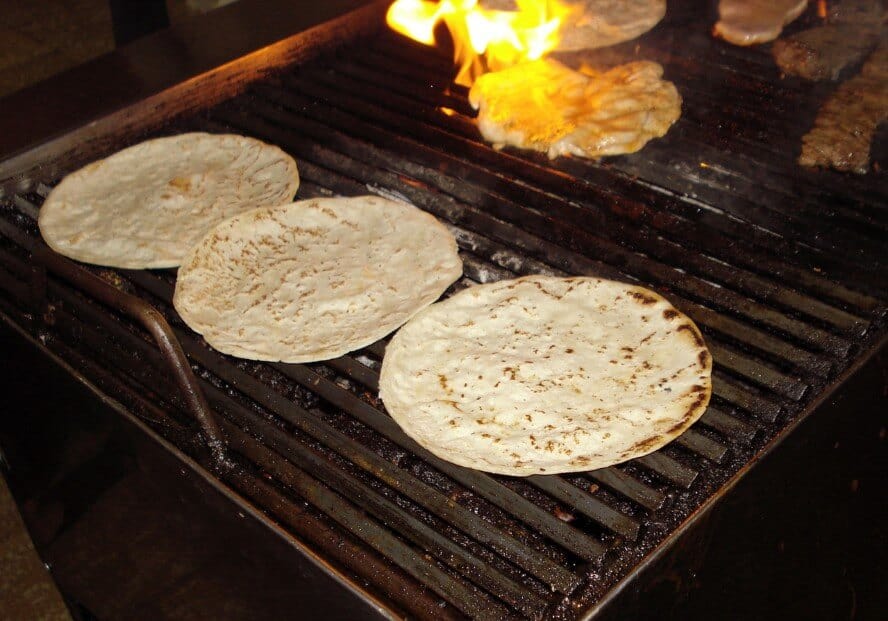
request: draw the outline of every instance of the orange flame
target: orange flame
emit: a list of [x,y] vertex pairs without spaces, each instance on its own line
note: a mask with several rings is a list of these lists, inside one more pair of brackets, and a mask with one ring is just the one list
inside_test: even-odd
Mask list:
[[426,45],[435,45],[434,29],[441,22],[445,22],[454,40],[454,55],[461,68],[455,82],[468,86],[486,70],[495,71],[523,62],[538,59],[556,47],[559,41],[558,31],[563,18],[571,9],[554,0],[516,0],[517,11],[491,10],[480,8],[477,0],[442,0],[435,2],[424,0],[397,0],[389,9],[386,20],[392,29]]

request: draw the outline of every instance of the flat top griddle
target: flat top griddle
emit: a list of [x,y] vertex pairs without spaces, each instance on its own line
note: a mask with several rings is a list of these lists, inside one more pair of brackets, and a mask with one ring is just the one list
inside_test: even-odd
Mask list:
[[[883,172],[857,177],[797,167],[800,140],[832,84],[812,85],[780,76],[766,48],[739,49],[710,38],[708,16],[671,6],[666,20],[641,40],[609,50],[601,62],[642,58],[659,61],[684,98],[682,117],[664,138],[650,143],[639,153],[596,162],[490,148],[477,134],[465,90],[451,84],[453,69],[447,53],[413,43],[379,26],[374,33],[249,85],[245,92],[126,140],[196,130],[243,133],[278,145],[297,158],[302,182],[297,198],[374,193],[406,199],[442,220],[457,236],[466,274],[452,289],[528,274],[587,274],[640,284],[660,292],[698,324],[714,357],[712,404],[701,420],[675,442],[651,455],[607,469],[573,475],[508,478],[465,469],[437,459],[405,436],[384,411],[376,390],[385,341],[332,361],[303,365],[253,363],[219,355],[183,325],[170,305],[176,272],[81,269],[158,309],[172,326],[230,447],[218,477],[324,557],[344,576],[396,614],[446,618],[462,614],[483,618],[539,617],[576,618],[593,612],[648,556],[719,495],[885,341],[888,206]],[[74,360],[89,379],[211,470],[214,462],[196,441],[189,408],[158,350],[139,324],[54,271],[40,272],[42,252],[34,217],[58,175],[54,174],[0,200],[0,311],[66,359]]]

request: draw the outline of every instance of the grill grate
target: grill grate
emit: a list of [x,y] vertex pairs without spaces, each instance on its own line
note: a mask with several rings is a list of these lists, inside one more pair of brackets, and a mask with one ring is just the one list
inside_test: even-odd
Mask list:
[[[292,70],[165,131],[196,129],[245,133],[278,144],[298,159],[302,180],[299,197],[375,193],[400,196],[444,220],[458,240],[466,274],[455,288],[527,273],[588,274],[645,284],[663,294],[702,328],[715,360],[712,404],[699,423],[670,446],[627,464],[587,473],[514,479],[472,471],[443,462],[418,446],[385,414],[375,394],[385,342],[322,364],[298,365],[251,363],[218,355],[181,324],[171,307],[175,273],[93,269],[99,276],[157,306],[173,325],[229,441],[235,468],[219,475],[299,536],[319,547],[348,575],[398,610],[425,617],[465,614],[481,618],[537,617],[545,613],[571,618],[601,599],[611,587],[806,409],[807,405],[885,333],[885,189],[877,180],[798,170],[792,159],[801,134],[816,110],[800,84],[781,80],[762,51],[732,49],[690,28],[674,41],[687,16],[673,15],[640,43],[638,55],[662,62],[684,97],[683,117],[667,136],[638,153],[597,163],[494,150],[481,140],[469,116],[464,90],[449,85],[450,59],[385,32]],[[32,269],[26,253],[38,243],[34,220],[49,185],[0,204],[0,307],[65,354],[162,433],[181,442],[191,422],[158,353],[138,327],[50,277],[44,322],[33,311]]]

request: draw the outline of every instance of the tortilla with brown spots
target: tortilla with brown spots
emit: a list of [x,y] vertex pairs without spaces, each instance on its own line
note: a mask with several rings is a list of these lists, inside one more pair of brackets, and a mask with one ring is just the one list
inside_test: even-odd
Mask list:
[[61,254],[80,261],[107,266],[133,269],[174,267],[179,265],[186,252],[214,225],[233,215],[259,207],[291,202],[300,183],[295,160],[277,147],[244,136],[187,133],[142,142],[89,165],[69,175],[50,193],[39,213],[39,229],[47,244]]
[[469,288],[419,313],[398,332],[387,347],[380,378],[380,395],[391,415],[411,437],[439,457],[464,466],[507,475],[547,474],[597,469],[650,453],[676,438],[702,415],[710,399],[712,362],[701,333],[693,323],[658,294],[636,286],[586,277],[564,278],[533,276]]
[[213,228],[188,254],[179,270],[173,303],[185,322],[216,349],[224,353],[255,360],[305,362],[329,359],[366,346],[389,334],[436,299],[463,273],[455,239],[434,217],[406,203],[368,196],[306,200],[283,206],[257,209],[234,217]]

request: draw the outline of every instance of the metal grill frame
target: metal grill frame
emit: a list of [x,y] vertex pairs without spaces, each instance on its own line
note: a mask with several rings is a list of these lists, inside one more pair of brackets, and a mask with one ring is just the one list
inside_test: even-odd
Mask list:
[[[857,356],[852,365],[836,375],[830,363],[824,361],[826,355],[808,352],[809,355],[797,355],[805,352],[801,345],[815,346],[822,348],[823,353],[842,356],[848,352],[853,341],[860,342],[861,328],[855,315],[844,314],[838,303],[832,305],[826,304],[822,306],[811,305],[807,308],[807,312],[813,314],[818,322],[832,322],[832,326],[841,325],[845,335],[836,335],[835,329],[831,332],[811,326],[790,317],[773,316],[765,314],[762,319],[763,327],[779,330],[791,336],[797,342],[788,349],[794,354],[798,369],[803,369],[810,377],[819,378],[819,383],[807,386],[807,390],[814,390],[817,396],[808,402],[802,411],[796,413],[791,423],[783,428],[762,448],[751,455],[741,455],[746,464],[717,491],[696,507],[692,520],[684,523],[681,527],[659,541],[653,551],[649,550],[641,557],[634,557],[619,559],[612,565],[613,559],[602,559],[603,547],[595,542],[594,538],[587,541],[576,538],[571,529],[558,528],[551,525],[551,520],[539,515],[534,516],[539,509],[528,503],[524,507],[530,512],[523,517],[525,522],[535,524],[550,540],[561,541],[563,545],[575,546],[575,549],[586,549],[584,560],[594,562],[590,567],[594,573],[610,585],[614,584],[614,576],[623,576],[624,581],[632,573],[640,571],[655,561],[674,540],[681,535],[702,512],[710,510],[713,503],[743,475],[750,464],[767,454],[833,391],[871,356],[885,345],[884,329],[878,316],[868,323],[872,326],[879,325],[879,331],[883,332],[881,337],[874,339],[871,330],[866,346]],[[195,122],[203,129],[226,129],[231,122],[237,128],[244,129],[262,138],[263,131],[273,134],[274,140],[289,149],[294,149],[301,154],[300,165],[305,167],[307,182],[301,192],[305,196],[313,193],[322,194],[331,183],[319,184],[314,180],[322,177],[333,180],[334,189],[348,193],[352,193],[363,188],[360,183],[356,184],[346,173],[350,170],[349,166],[355,166],[354,162],[360,162],[365,158],[373,159],[386,152],[366,138],[351,141],[350,147],[360,146],[357,153],[351,153],[347,159],[340,158],[327,147],[318,147],[310,139],[306,139],[304,134],[297,136],[289,129],[294,121],[292,110],[298,109],[300,103],[304,104],[306,100],[294,94],[299,92],[295,88],[275,90],[260,84],[247,94],[229,104],[224,104],[221,108],[213,109],[210,118],[200,116],[183,121],[193,127]],[[750,361],[747,347],[752,347],[761,357],[761,352],[769,352],[774,355],[773,350],[779,345],[768,340],[768,332],[746,331],[750,335],[745,342],[741,339],[740,344],[725,343],[719,345],[717,356],[723,366],[727,367],[732,373],[716,377],[716,392],[722,395],[724,402],[747,407],[760,415],[765,423],[773,423],[777,419],[786,403],[796,402],[811,395],[806,395],[806,387],[793,380],[793,369],[763,367],[764,374],[758,381],[772,393],[780,394],[782,400],[767,399],[757,396],[757,391],[748,391],[750,365],[754,365],[755,361]],[[2,170],[8,171],[15,170],[21,171],[28,169],[23,175],[13,175],[5,184],[7,188],[13,188],[17,190],[13,200],[18,210],[26,215],[32,215],[41,194],[44,195],[49,188],[39,185],[40,181],[50,182],[59,171],[74,167],[79,161],[92,159],[96,154],[107,150],[112,141],[125,143],[133,139],[133,130],[138,134],[149,130],[154,119],[147,117],[141,120],[137,119],[122,132],[106,135],[94,134],[94,141],[86,148],[78,148],[77,153],[67,152],[58,161],[66,164],[53,164],[39,172],[40,176],[34,177],[34,167],[29,168],[34,162],[46,157],[48,153],[59,152],[59,145],[66,144],[70,145],[77,136],[76,132],[55,145],[37,149],[7,163]],[[491,249],[496,249],[501,242],[493,238],[474,237],[462,226],[465,222],[470,226],[481,218],[490,217],[476,210],[460,212],[455,206],[456,202],[446,203],[442,206],[423,202],[423,186],[417,186],[417,193],[410,195],[412,183],[424,183],[422,164],[422,158],[425,152],[421,146],[411,145],[413,155],[418,154],[419,159],[407,159],[402,163],[396,162],[392,171],[382,171],[383,176],[373,179],[368,179],[364,176],[357,176],[361,181],[373,183],[391,190],[402,191],[422,207],[430,210],[440,217],[451,222],[457,233],[464,251],[468,252],[467,275],[483,278],[483,270],[494,268],[489,262],[485,264],[480,258],[485,252],[490,255]],[[600,524],[597,528],[587,524],[586,529],[596,530],[601,527],[610,532],[608,538],[614,535],[631,538],[638,537],[639,526],[637,521],[623,519],[620,513],[607,504],[599,501],[594,497],[581,492],[580,488],[561,478],[549,477],[536,477],[530,481],[530,486],[521,486],[522,493],[529,493],[528,488],[533,488],[559,503],[573,508],[574,513],[583,515],[583,519],[589,519]],[[231,438],[231,442],[241,451],[249,453],[256,462],[262,464],[269,471],[274,471],[278,480],[286,481],[291,488],[298,489],[303,497],[309,497],[315,504],[334,503],[325,505],[327,515],[340,515],[344,521],[352,513],[346,505],[338,505],[323,494],[323,487],[318,488],[310,481],[300,478],[299,471],[289,470],[268,460],[267,454],[246,436],[240,433],[230,420],[223,418],[222,425]],[[592,270],[598,274],[626,279],[626,272],[614,269],[602,261],[585,257],[579,252],[555,248],[556,255],[545,253],[552,250],[553,245],[545,240],[534,239],[525,235],[522,242],[526,244],[523,248],[530,256],[537,255],[547,258],[548,266],[538,259],[529,259],[525,256],[525,264],[519,269],[544,269],[550,271],[560,269],[553,264],[562,265],[569,270]],[[488,538],[488,545],[493,546],[497,554],[504,559],[536,575],[538,579],[542,578],[559,591],[565,594],[573,593],[578,584],[577,580],[559,570],[556,565],[548,564],[544,557],[534,553],[532,546],[526,549],[520,544],[509,549],[496,548],[502,543]],[[663,501],[662,494],[653,486],[645,486],[646,478],[635,471],[628,475],[620,469],[608,472],[596,473],[592,478],[608,489],[619,489],[624,493],[633,493],[632,501],[645,509],[656,513]],[[639,460],[643,468],[648,468],[677,489],[689,489],[694,485],[695,473],[667,452],[662,454]],[[261,427],[261,421],[250,419],[247,411],[241,411],[239,420],[244,421],[251,420],[247,425],[249,429],[256,429],[259,424],[266,442],[281,454],[286,453],[303,466],[306,470],[310,468],[323,469],[323,463],[311,461],[311,453],[298,453],[299,449],[291,445],[286,436],[276,437],[274,427]],[[493,583],[480,585],[485,589],[501,589],[502,597],[512,600],[508,603],[516,610],[522,610],[529,615],[538,614],[545,610],[556,612],[557,606],[553,608],[551,604],[533,597],[533,590],[522,592],[520,588],[508,596],[509,583],[495,578]],[[234,382],[241,387],[249,383],[249,375],[244,375],[229,368],[223,368],[212,356],[208,357],[194,338],[179,329],[179,336],[192,359],[201,363],[203,367],[213,370],[224,379],[226,374],[229,382]],[[713,442],[709,436],[695,431],[682,438],[679,445],[692,452],[702,456],[716,464],[724,460],[728,449],[734,448],[721,445],[717,442]],[[154,296],[160,305],[167,303],[171,292],[170,280],[140,273],[123,274],[127,280],[144,295]],[[735,434],[741,439],[752,435],[747,425],[739,418],[716,406],[708,416],[710,420],[703,424],[720,433]],[[39,283],[47,281],[45,275],[35,274],[25,261],[16,258],[15,253],[3,252],[5,271],[13,273],[13,281],[37,283],[30,286],[32,292],[41,288]],[[698,322],[721,334],[727,334],[736,324],[714,315],[691,299],[681,298],[680,306],[695,309],[699,315]],[[356,366],[348,359],[343,359],[329,364],[340,376],[371,388],[373,383],[372,374],[367,376],[366,371]],[[276,371],[286,376],[296,384],[317,386],[324,382],[332,384],[329,379],[311,371],[299,371],[287,365],[276,365]],[[537,201],[547,201],[557,204],[560,214],[564,214],[567,218],[580,216],[570,216],[573,210],[576,214],[576,204],[541,191],[538,197],[533,197],[533,188],[528,188],[526,197],[531,206]],[[306,421],[311,421],[311,416],[298,415],[291,419],[284,416],[291,424],[299,426],[299,431],[312,435],[316,439],[323,436],[328,444],[338,442],[328,431],[315,427],[305,427]],[[833,299],[846,302],[851,298],[861,304],[870,304],[873,298],[854,289],[848,288],[839,288],[829,292]],[[548,184],[557,184],[559,180],[549,178],[541,165],[530,158],[529,161],[515,162],[522,167],[522,171],[532,176],[535,180],[539,179]],[[390,486],[409,497],[412,492],[404,487],[398,487],[398,481],[390,475],[394,472],[382,461],[376,461],[374,473]],[[453,519],[463,519],[461,529],[471,529],[471,536],[482,543],[490,535],[483,532],[486,527],[482,524],[466,522],[464,517],[460,517],[458,508],[455,513],[451,509],[446,515]],[[398,431],[368,410],[359,419],[366,425],[384,430],[384,435],[397,437]],[[465,474],[456,469],[445,464],[432,461],[433,465],[438,469],[469,487],[475,486],[477,492],[478,480],[474,477],[466,478]],[[439,581],[439,588],[445,591],[444,599],[461,600],[469,607],[473,596],[472,592],[461,591],[455,586],[448,586]],[[803,304],[809,304],[810,296],[795,297],[789,296],[784,292],[775,291],[776,303],[785,307],[796,308]],[[587,615],[593,615],[606,604],[611,596],[617,589],[594,593],[594,589],[589,591],[592,595],[594,606],[587,609]],[[240,406],[233,404],[225,397],[219,394],[219,387],[205,384],[205,389],[209,390],[210,400],[215,404],[236,411]],[[337,394],[335,397],[328,396],[332,403],[335,399],[346,399],[345,409],[352,413],[365,411],[366,403],[357,399]],[[491,487],[485,491],[478,492],[494,505],[505,502],[501,495],[507,492],[508,488]],[[265,117],[261,122],[248,114],[244,115],[239,107],[244,100],[248,101],[252,107],[264,105]],[[255,502],[268,501],[276,492],[272,489],[261,488],[263,484],[252,481]],[[421,522],[401,523],[402,528],[414,528],[414,535],[425,541],[430,541],[431,534],[424,531]],[[20,233],[16,234],[16,228],[10,228],[8,221],[2,230],[11,239],[18,237],[20,246],[27,248],[34,243],[24,239]],[[535,215],[532,210],[524,208],[516,203],[506,203],[506,209],[524,210],[527,220],[525,224],[534,222]],[[454,198],[448,198],[448,201],[461,201],[457,188],[443,176],[439,175],[435,181],[439,183],[449,183],[448,187],[453,193]],[[401,562],[418,574],[430,571],[429,565],[410,565],[414,562],[405,557]],[[376,511],[388,516],[392,519],[398,519],[399,515],[388,506],[377,501]],[[487,609],[482,606],[476,610],[468,608],[462,611],[473,614],[486,610],[492,614],[500,615],[510,612],[504,608]],[[284,85],[288,87],[300,86],[305,87],[305,82],[286,74],[282,79]],[[725,304],[726,311],[741,315],[749,308],[735,305],[729,300]],[[828,279],[818,280],[815,276],[804,285],[814,290],[825,287],[824,283]],[[291,407],[279,399],[273,399],[270,404],[279,414]],[[865,218],[866,214],[860,215],[853,209],[839,215],[846,219]],[[647,264],[635,263],[644,269],[650,278],[661,278],[658,271],[652,271]],[[318,160],[341,167],[338,172],[331,173],[331,169],[325,169],[316,162]],[[308,119],[299,126],[301,130],[311,130],[313,123],[318,124],[317,119]],[[839,261],[839,265],[831,266],[836,273],[843,274],[848,273],[848,268]],[[384,533],[380,532],[378,541],[390,541],[393,547],[398,543],[389,539]],[[408,443],[407,446],[409,450],[424,457],[428,460],[431,459]],[[492,227],[500,226],[493,220],[488,219],[485,231],[490,231]],[[323,99],[323,86],[315,88],[314,96]],[[262,404],[259,386],[253,393],[253,398]],[[521,495],[508,496],[508,501],[521,503]],[[605,246],[608,251],[620,252],[619,245]],[[362,114],[368,114],[369,106],[365,103],[358,111]],[[214,101],[202,100],[197,109],[202,109]],[[622,172],[631,174],[633,165],[630,161]],[[470,169],[470,172],[483,177],[483,169]],[[179,407],[176,397],[170,396],[171,404],[174,408]],[[599,237],[587,237],[599,244],[607,242]],[[620,234],[633,235],[631,229],[619,229]],[[227,94],[235,94],[240,88],[248,86],[245,82]],[[174,97],[176,88],[164,94],[165,98]],[[711,262],[698,269],[717,269]],[[293,58],[284,54],[284,65],[291,63]],[[585,241],[582,237],[576,242],[565,236],[569,243],[577,244]],[[267,107],[270,101],[280,104],[279,108]],[[276,118],[281,121],[281,125],[276,126],[269,124]],[[311,76],[319,77],[315,67],[309,67],[308,71],[315,71]],[[374,460],[370,453],[366,453],[360,458]],[[610,500],[611,505],[621,507],[620,501]],[[218,94],[217,101],[226,98],[226,93]],[[634,492],[629,485],[630,480],[636,481]],[[749,281],[737,283],[737,286],[749,286]],[[453,552],[439,550],[438,554],[442,556]],[[32,257],[39,259],[41,250],[37,250]],[[704,280],[694,281],[691,276],[689,282],[705,284]],[[500,265],[501,273],[507,273],[506,266]],[[617,200],[615,209],[625,208]],[[381,346],[376,345],[375,352],[379,356]],[[626,480],[618,480],[621,472],[626,476]],[[394,548],[386,548],[387,554],[393,554]],[[335,472],[329,471],[327,477],[336,477]],[[275,516],[285,523],[288,523],[285,517]],[[445,504],[438,504],[440,511],[444,511]],[[819,250],[833,250],[833,245]],[[480,253],[474,256],[479,257],[473,262],[472,257],[475,252]],[[808,329],[814,329],[813,337],[808,333]],[[578,170],[587,170],[581,165],[577,165]],[[483,581],[489,579],[482,576],[476,579]],[[455,98],[453,103],[459,106],[459,99]],[[742,298],[735,296],[735,300],[742,303]],[[605,198],[617,198],[613,195],[605,195]],[[397,166],[404,166],[404,170],[398,171]],[[652,212],[651,217],[655,219],[658,214]],[[152,356],[147,349],[143,355]],[[119,132],[119,118],[111,124],[117,123]],[[332,387],[328,395],[335,395]],[[609,582],[605,576],[611,571]],[[212,76],[212,80],[222,79],[217,76]],[[474,220],[468,218],[463,213],[468,213]],[[507,229],[509,234],[518,229]],[[352,497],[360,497],[360,491],[356,489],[357,496]],[[235,479],[243,474],[233,474]],[[234,417],[236,412],[227,412]],[[634,187],[633,191],[638,192],[639,188]],[[763,277],[759,274],[759,279],[764,282]],[[16,285],[12,284],[10,289],[15,289]],[[374,347],[368,350],[374,354]],[[782,267],[792,268],[791,264]],[[723,272],[719,277],[726,278]],[[270,436],[277,438],[269,441]],[[493,157],[489,153],[484,157]],[[180,113],[187,113],[183,108]],[[631,259],[630,255],[626,254],[627,259]],[[349,485],[346,480],[342,485]],[[139,341],[131,341],[134,345]],[[429,580],[437,579],[430,576]],[[447,499],[441,498],[442,503]],[[170,131],[171,127],[163,131]],[[635,239],[642,239],[636,235]],[[443,547],[448,544],[442,542]],[[634,205],[629,204],[627,209]],[[352,460],[357,457],[352,455]],[[597,563],[604,560],[603,564]],[[449,591],[446,589],[458,589]],[[58,321],[56,317],[53,322]]]

